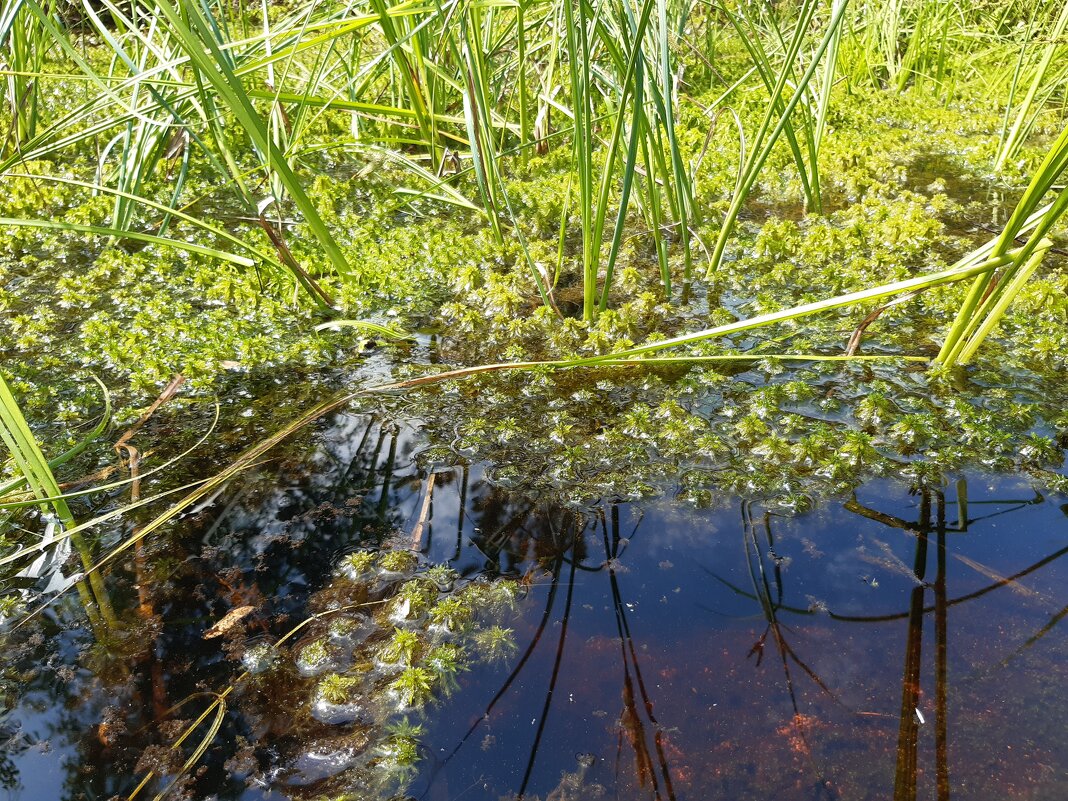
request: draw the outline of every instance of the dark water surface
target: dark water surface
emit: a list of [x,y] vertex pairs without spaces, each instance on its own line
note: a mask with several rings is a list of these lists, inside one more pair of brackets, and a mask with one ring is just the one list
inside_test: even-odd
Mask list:
[[[820,503],[811,511],[788,518],[737,498],[706,511],[673,501],[670,485],[661,501],[598,502],[579,510],[509,493],[488,479],[486,466],[416,466],[423,443],[418,421],[392,421],[356,412],[337,415],[291,456],[238,479],[153,546],[150,605],[158,623],[136,625],[99,644],[81,624],[74,597],[39,617],[7,658],[4,677],[8,714],[0,720],[0,800],[125,798],[190,722],[236,679],[246,646],[278,636],[323,602],[338,556],[397,532],[433,563],[449,563],[464,578],[512,576],[523,589],[512,618],[516,648],[509,659],[461,673],[457,691],[426,711],[420,768],[405,793],[419,799],[799,799],[1068,799],[1068,640],[1060,623],[1068,611],[1068,526],[1062,499],[1042,498],[1022,476],[968,474],[952,487],[915,494],[888,479],[868,482],[851,498]],[[344,756],[360,751],[351,724],[311,728],[299,722],[308,687],[292,677],[274,685],[235,684],[218,730],[182,793],[204,799],[350,798]],[[243,604],[256,609],[229,638],[204,638],[210,626]],[[112,572],[116,608],[135,607],[133,564]]]

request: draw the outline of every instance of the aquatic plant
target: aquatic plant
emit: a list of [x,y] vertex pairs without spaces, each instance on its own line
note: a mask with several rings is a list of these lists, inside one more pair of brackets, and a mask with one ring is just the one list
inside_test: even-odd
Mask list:
[[1016,157],[1043,108],[1064,78],[1065,66],[1053,66],[1054,57],[1063,46],[1063,38],[1068,22],[1068,6],[1062,7],[1045,38],[1038,63],[1034,66],[1030,84],[1016,111],[1013,121],[1009,123],[1014,106],[1016,91],[1028,65],[1028,59],[1034,44],[1031,36],[1039,24],[1039,18],[1056,7],[1056,3],[1037,3],[1034,8],[1024,36],[1019,47],[1019,55],[1005,107],[1005,116],[994,166],[995,171],[1002,169],[1008,161]]
[[[114,166],[77,181],[83,190],[110,194],[114,212],[106,225],[11,216],[10,224],[100,234],[182,249],[247,270],[267,265],[326,308],[373,273],[373,258],[362,258],[374,240],[334,238],[333,197],[312,174],[347,156],[385,160],[418,184],[395,202],[423,210],[434,204],[486,214],[496,241],[494,259],[519,267],[547,307],[578,277],[586,326],[608,309],[622,273],[645,262],[630,252],[644,238],[654,252],[663,296],[670,298],[677,265],[670,259],[669,239],[680,243],[683,279],[688,279],[708,208],[729,202],[708,257],[710,279],[721,266],[738,217],[762,177],[788,154],[809,207],[822,208],[821,157],[838,73],[848,76],[851,90],[862,84],[945,88],[985,41],[991,53],[1005,53],[1008,10],[989,19],[960,3],[851,4],[808,0],[791,9],[715,8],[650,0],[634,6],[564,2],[485,9],[451,4],[414,8],[377,2],[365,11],[321,3],[279,11],[205,6],[189,11],[169,0],[156,0],[127,9],[112,3],[86,10],[81,19],[100,38],[99,50],[87,55],[79,45],[80,30],[33,1],[12,6],[0,20],[0,42],[32,69],[12,71],[14,83],[40,75],[7,95],[38,97],[42,81],[67,90],[76,74],[84,101],[74,109],[14,104],[11,111],[41,121],[0,170],[69,152],[102,152]],[[531,148],[569,153],[572,178],[563,177],[556,237],[529,230],[511,187],[529,166]],[[242,206],[244,219],[221,230],[190,212],[189,191],[230,195]],[[1057,84],[1049,75],[1063,21],[1044,6],[1032,13],[1025,38],[1049,34],[1032,86]],[[295,210],[320,252],[286,236],[286,209]],[[703,54],[688,38],[699,25],[715,33],[717,53]],[[730,143],[714,123],[729,106],[742,141]],[[69,72],[42,70],[41,53],[51,50]],[[741,161],[732,189],[724,180],[734,148]],[[677,75],[706,76],[681,96]],[[260,172],[270,192],[258,198],[249,174]],[[1023,105],[1038,109],[1049,96],[1035,89]],[[748,99],[756,81],[766,89],[758,103]],[[474,268],[484,281],[493,270],[485,261]],[[177,181],[161,180],[165,169],[175,169]],[[252,147],[241,153],[234,134]],[[466,196],[476,189],[482,206]],[[563,118],[554,131],[549,116]]]
[[401,708],[421,707],[432,698],[435,681],[435,674],[429,669],[424,667],[408,666],[389,684],[389,689],[397,698]]
[[[1050,148],[998,238],[989,249],[989,259],[1006,261],[997,268],[983,271],[975,277],[939,352],[936,362],[950,366],[969,363],[1040,265],[1053,244],[1047,236],[1068,210],[1068,192],[1056,185],[1068,166],[1068,127],[1066,127]],[[1050,191],[1056,191],[1054,201],[1041,205]],[[1023,235],[1027,239],[1022,247],[1012,248]]]
[[[14,460],[22,477],[0,487],[0,497],[24,485],[29,489],[44,515],[55,520],[47,529],[58,528],[56,532],[45,530],[42,542],[33,544],[40,550],[62,549],[67,536],[74,547],[88,576],[74,582],[86,612],[95,627],[102,632],[116,621],[102,577],[92,571],[93,555],[89,544],[82,535],[67,500],[56,479],[53,470],[82,451],[103,432],[109,421],[110,406],[105,388],[105,412],[100,422],[89,436],[63,454],[50,461],[46,459],[4,377],[0,374],[0,437]],[[7,528],[5,522],[0,518],[0,534]]]
[[351,578],[357,579],[370,573],[375,566],[376,556],[374,552],[370,551],[357,551],[348,555],[343,559],[342,568]]
[[427,569],[423,575],[428,580],[437,586],[438,590],[443,593],[451,591],[455,583],[459,578],[458,572],[450,566],[446,564],[438,564]]
[[390,726],[389,737],[378,750],[382,768],[395,780],[402,785],[413,776],[420,758],[420,741],[425,732],[421,724],[413,724],[406,716]]
[[359,686],[359,678],[333,673],[322,678],[317,687],[316,692],[330,704],[341,705],[349,701],[352,691]]
[[514,638],[514,632],[510,629],[498,626],[491,626],[474,633],[474,646],[480,658],[490,663],[504,661],[513,656],[517,649]]
[[456,595],[449,595],[437,602],[429,611],[430,618],[433,623],[451,632],[460,632],[469,626],[472,620],[473,612],[472,606],[467,600]]
[[391,550],[380,555],[378,559],[378,563],[380,568],[387,573],[394,574],[408,573],[415,569],[418,562],[418,557],[413,552],[404,550]]
[[467,656],[464,649],[456,643],[443,643],[432,649],[427,655],[425,662],[426,666],[435,675],[438,687],[443,694],[447,695],[459,688],[457,677],[459,673],[467,669]]
[[278,656],[272,645],[265,643],[260,643],[247,648],[242,656],[242,664],[249,673],[253,675],[264,673],[273,668],[278,663]]
[[325,671],[335,664],[338,654],[329,642],[322,639],[317,639],[302,648],[297,659],[297,667],[304,675],[315,675]]
[[412,665],[422,652],[424,647],[422,639],[415,631],[406,629],[396,628],[391,639],[382,649],[380,653],[381,659],[387,663],[395,663],[405,665]]
[[391,604],[391,618],[396,622],[421,620],[430,611],[437,596],[436,587],[431,586],[421,578],[408,581],[399,588]]

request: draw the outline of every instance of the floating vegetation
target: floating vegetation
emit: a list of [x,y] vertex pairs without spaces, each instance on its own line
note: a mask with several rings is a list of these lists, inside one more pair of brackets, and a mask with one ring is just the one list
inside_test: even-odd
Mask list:
[[[271,705],[285,698],[305,698],[287,712],[300,735],[291,753],[281,760],[300,781],[342,787],[346,798],[376,798],[390,788],[399,789],[414,775],[422,756],[420,741],[423,730],[418,721],[430,706],[458,690],[463,673],[475,664],[504,662],[517,652],[512,629],[501,626],[513,613],[520,589],[509,579],[464,581],[447,565],[425,565],[408,574],[418,561],[409,550],[359,550],[362,580],[347,575],[352,555],[341,558],[338,578],[316,596],[343,610],[364,598],[368,615],[329,611],[305,629],[304,642],[295,646],[291,655],[297,682],[278,658],[278,651],[262,644],[252,645],[241,657],[250,672],[250,691],[238,696],[238,702],[251,717],[274,715]],[[417,619],[408,614],[400,627],[395,619],[398,603],[409,609],[414,601],[425,611]],[[430,577],[448,577],[451,587],[440,591]]]
[[[1067,7],[1054,2],[671,2],[667,0],[404,3],[16,0],[0,8],[0,630],[18,667],[0,671],[0,789],[13,791],[9,752],[36,769],[48,748],[41,731],[78,730],[89,757],[56,756],[73,771],[62,791],[92,797],[241,797],[248,783],[296,799],[369,801],[405,791],[427,762],[439,774],[479,727],[483,752],[499,747],[489,716],[550,633],[559,634],[545,701],[530,711],[531,754],[519,777],[502,749],[475,779],[432,792],[560,801],[614,795],[730,794],[755,797],[887,795],[887,780],[854,784],[830,772],[820,741],[834,715],[801,707],[790,665],[832,693],[792,648],[778,619],[803,614],[813,637],[842,622],[838,596],[860,607],[904,585],[912,610],[863,622],[909,621],[908,670],[920,664],[924,616],[934,613],[940,679],[931,710],[914,675],[905,677],[893,795],[916,798],[918,727],[937,719],[937,796],[948,798],[946,719],[947,537],[987,518],[970,510],[965,476],[976,471],[1027,482],[1020,495],[974,502],[1025,511],[1068,489],[1068,281],[1063,248],[1068,217]],[[640,674],[659,644],[638,623],[652,604],[674,610],[658,634],[678,645],[709,607],[702,596],[672,607],[681,583],[631,605],[622,598],[632,567],[619,513],[670,496],[664,544],[741,503],[748,587],[718,570],[723,546],[712,525],[699,546],[655,562],[690,576],[726,620],[750,619],[755,600],[767,627],[746,647],[758,688],[765,652],[778,651],[792,708],[755,736],[717,725],[727,700],[684,698],[723,769],[671,772],[684,753],[648,692],[674,679],[676,662]],[[786,592],[796,566],[836,549],[810,538],[803,552],[774,537],[772,520],[811,520],[834,503],[917,544],[914,555],[890,537],[841,545],[835,559],[866,570],[827,598]],[[623,680],[587,717],[583,736],[615,742],[614,781],[605,758],[573,746],[546,778],[535,767],[552,715],[600,691],[584,678],[618,649]],[[516,665],[452,753],[430,755],[425,744],[472,681]],[[608,610],[616,635],[588,637],[585,665],[563,667],[571,615]],[[884,514],[854,497],[870,481],[901,482],[920,507]],[[729,656],[694,643],[690,675],[739,676]],[[955,561],[1003,587],[1016,581],[1015,568],[957,552]],[[1065,795],[1015,775],[986,797]],[[1017,743],[1040,766],[1066,762],[1052,735],[1048,753]],[[839,709],[879,725],[867,699],[848,698]],[[36,736],[6,722],[9,706],[39,723]],[[547,586],[540,621],[520,601]],[[1037,606],[1056,594],[1047,587],[1017,592]],[[1021,655],[1066,615],[1055,608]],[[750,707],[739,729],[776,716]],[[751,751],[748,775],[728,749]],[[883,739],[858,739],[877,760]],[[820,657],[842,653],[825,638]]]

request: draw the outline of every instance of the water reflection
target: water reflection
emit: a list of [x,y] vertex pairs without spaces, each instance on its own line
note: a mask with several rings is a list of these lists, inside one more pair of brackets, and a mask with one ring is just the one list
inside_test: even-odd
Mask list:
[[[339,555],[389,538],[464,576],[514,577],[527,591],[515,629],[519,647],[509,664],[478,666],[459,678],[460,689],[423,720],[422,768],[408,792],[425,799],[553,798],[692,799],[1003,798],[1009,786],[1051,795],[1067,783],[1068,739],[1059,726],[1031,726],[1035,714],[1057,719],[1068,707],[1055,670],[1068,651],[1057,625],[1068,615],[1062,559],[1068,548],[1063,511],[1012,476],[977,476],[949,491],[872,482],[850,500],[787,518],[748,502],[729,502],[717,510],[696,510],[669,502],[601,502],[579,510],[505,491],[487,478],[485,465],[452,465],[427,458],[417,424],[354,413],[339,415],[296,452],[234,482],[109,580],[118,615],[138,622],[138,648],[103,643],[77,624],[75,602],[52,610],[7,666],[0,779],[13,799],[129,796],[148,769],[173,777],[204,729],[173,754],[168,746],[237,676],[247,644],[278,637],[330,598],[331,570]],[[193,796],[244,799],[342,795],[343,772],[284,787],[279,780],[309,755],[296,709],[307,702],[305,686],[296,681],[270,689],[239,685],[230,695],[211,746],[181,786]],[[229,613],[249,608],[222,637],[204,639]],[[355,728],[333,727],[351,745]]]

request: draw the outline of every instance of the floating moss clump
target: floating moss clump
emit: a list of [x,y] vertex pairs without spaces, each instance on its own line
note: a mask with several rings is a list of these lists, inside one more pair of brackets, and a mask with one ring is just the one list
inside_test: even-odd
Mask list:
[[447,565],[442,564],[430,567],[424,574],[425,578],[435,584],[440,592],[449,592],[453,587],[455,582],[460,576],[454,569]]
[[470,626],[473,616],[473,610],[468,599],[454,595],[441,599],[429,612],[430,618],[433,623],[453,633],[462,631]]
[[401,721],[391,726],[389,736],[380,748],[381,767],[402,785],[413,776],[420,757],[420,740],[424,734],[424,729],[421,725],[412,723],[405,716]]
[[444,643],[431,650],[426,659],[426,665],[435,675],[438,686],[444,694],[448,694],[459,688],[457,677],[459,673],[467,669],[467,655],[462,647],[454,643]]
[[312,642],[301,649],[297,662],[298,669],[306,675],[313,675],[323,672],[335,663],[337,656],[337,652],[324,638]]
[[423,707],[432,697],[436,677],[430,669],[424,667],[408,666],[389,684],[389,689],[397,698],[401,708]]
[[401,586],[392,602],[391,609],[391,619],[397,622],[413,622],[422,620],[431,609],[437,596],[437,588],[420,578],[411,580]]
[[384,572],[398,574],[408,573],[414,570],[418,563],[418,557],[413,552],[405,550],[393,550],[381,554],[378,561],[379,566]]
[[492,626],[474,633],[474,648],[480,659],[490,663],[503,661],[511,657],[517,650],[513,630],[497,626]]
[[319,696],[329,703],[336,705],[342,705],[348,702],[354,689],[358,687],[360,683],[357,678],[334,673],[324,677],[319,683],[317,689]]
[[330,623],[329,630],[331,637],[338,639],[343,639],[349,636],[359,628],[359,622],[353,618],[340,616],[332,619]]
[[260,643],[246,649],[242,657],[242,664],[249,673],[256,674],[267,672],[277,663],[277,653],[272,645]]
[[[500,661],[516,652],[513,630],[500,624],[519,599],[519,586],[514,580],[483,578],[465,585],[451,566],[432,566],[404,583],[386,582],[375,585],[385,597],[366,606],[366,587],[341,576],[311,599],[311,604],[337,608],[351,604],[367,610],[367,619],[360,614],[334,614],[308,624],[316,636],[297,648],[295,662],[306,683],[298,686],[297,699],[308,698],[307,708],[295,707],[292,746],[302,753],[320,745],[327,751],[336,750],[340,741],[337,726],[347,726],[361,735],[357,759],[335,779],[354,789],[356,799],[387,797],[404,789],[422,755],[420,743],[424,731],[405,716],[397,723],[398,713],[426,714],[426,707],[458,690],[461,675],[474,664]],[[423,610],[421,619],[391,626],[388,635],[382,629],[400,604]],[[270,692],[276,679],[268,675],[254,697],[268,709],[276,696],[294,689],[281,681],[277,694]],[[450,590],[441,596],[433,577],[453,582]],[[369,629],[368,637],[351,635]]]
[[482,581],[471,583],[461,591],[459,596],[469,610],[477,609],[491,615],[500,615],[514,608],[520,592],[519,584],[515,581],[510,579],[500,579],[492,581]]
[[357,579],[369,574],[374,568],[376,559],[374,552],[368,551],[357,551],[344,557],[342,564],[342,569],[352,578]]
[[396,628],[391,639],[382,649],[380,653],[382,661],[388,664],[396,664],[411,665],[423,651],[423,641],[419,634],[414,631]]

